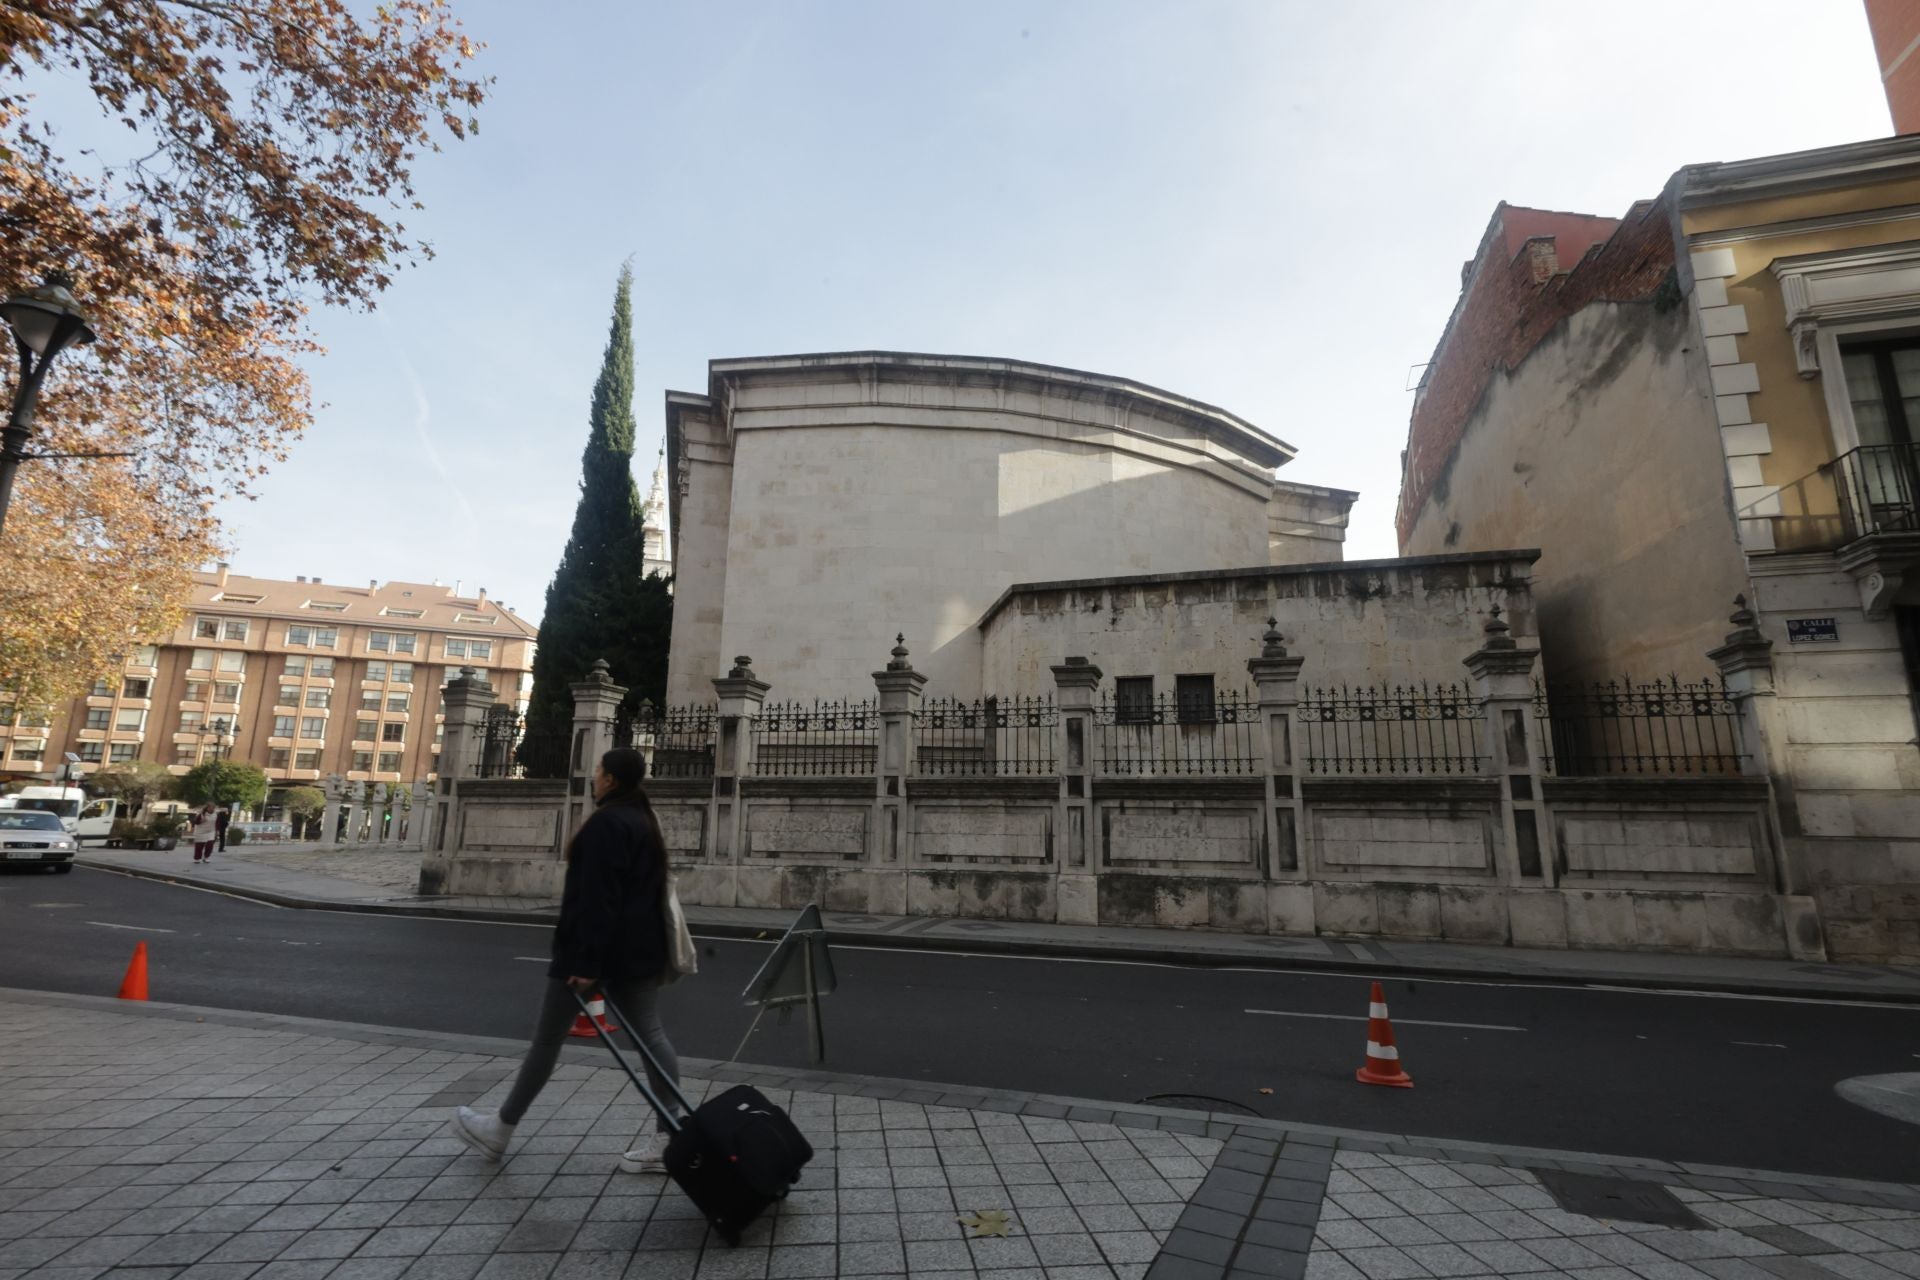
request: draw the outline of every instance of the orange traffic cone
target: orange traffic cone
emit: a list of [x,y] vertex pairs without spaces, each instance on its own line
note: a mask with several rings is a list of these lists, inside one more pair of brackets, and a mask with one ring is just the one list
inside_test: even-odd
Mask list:
[[1355,1074],[1359,1082],[1374,1085],[1408,1088],[1413,1087],[1413,1081],[1401,1066],[1382,986],[1378,981],[1371,986],[1368,1041],[1365,1064]]
[[599,1028],[610,1032],[615,1028],[606,1020],[604,999],[596,995],[588,1000],[588,1008],[592,1019],[585,1013],[577,1015],[569,1032],[569,1036],[592,1038],[597,1037],[596,1022]]
[[131,961],[118,994],[121,999],[140,1001],[148,1001],[148,967],[147,944],[141,940],[136,945]]

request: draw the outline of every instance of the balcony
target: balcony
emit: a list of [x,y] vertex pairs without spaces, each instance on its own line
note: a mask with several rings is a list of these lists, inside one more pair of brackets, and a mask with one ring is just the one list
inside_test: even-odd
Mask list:
[[1884,620],[1895,603],[1907,603],[1920,589],[1920,443],[1861,446],[1839,457],[1829,467],[1839,510],[1841,541],[1836,557],[1858,585],[1867,619]]

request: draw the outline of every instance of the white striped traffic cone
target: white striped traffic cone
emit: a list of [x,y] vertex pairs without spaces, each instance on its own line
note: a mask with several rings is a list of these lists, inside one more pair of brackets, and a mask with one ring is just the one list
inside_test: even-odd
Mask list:
[[603,997],[596,995],[588,999],[588,1013],[577,1014],[568,1034],[573,1037],[596,1038],[598,1034],[598,1029],[613,1030],[605,1015],[605,1006]]
[[1413,1081],[1401,1065],[1381,982],[1373,982],[1371,989],[1368,1040],[1365,1064],[1355,1074],[1359,1082],[1374,1085],[1404,1088],[1413,1088]]

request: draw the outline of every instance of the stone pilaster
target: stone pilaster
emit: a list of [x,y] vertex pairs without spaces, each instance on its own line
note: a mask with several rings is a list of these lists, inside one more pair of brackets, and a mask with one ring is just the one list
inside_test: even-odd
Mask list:
[[915,766],[917,743],[915,729],[928,677],[914,670],[901,632],[884,669],[872,673],[877,693],[880,719],[876,767],[876,794],[872,828],[874,848],[870,848],[871,875],[868,910],[876,914],[903,915],[907,913],[907,864],[909,860],[906,797]]
[[1474,682],[1474,694],[1483,710],[1487,772],[1500,781],[1504,846],[1503,877],[1511,886],[1552,888],[1555,877],[1542,783],[1544,773],[1543,746],[1533,716],[1535,690],[1533,676],[1539,648],[1517,644],[1497,604],[1490,611],[1481,648],[1463,660]]
[[1247,668],[1255,683],[1260,723],[1254,737],[1265,785],[1264,823],[1265,831],[1268,929],[1270,933],[1315,933],[1312,890],[1306,879],[1304,812],[1301,779],[1297,771],[1292,730],[1299,702],[1298,681],[1305,657],[1289,654],[1274,617],[1268,618],[1260,655],[1247,661]]
[[710,886],[712,892],[701,894],[705,905],[734,905],[745,809],[740,792],[741,779],[750,773],[752,730],[771,686],[753,675],[750,656],[739,655],[726,676],[713,679],[717,700],[715,761],[709,826],[712,836],[711,864],[724,883]]
[[325,778],[321,785],[326,798],[319,825],[319,839],[322,843],[333,844],[338,842],[341,805],[345,787],[345,780],[341,775],[335,774]]
[[1098,922],[1097,871],[1092,851],[1093,750],[1095,731],[1095,700],[1103,672],[1083,656],[1070,656],[1051,668],[1056,683],[1057,731],[1056,755],[1061,773],[1057,821],[1057,920],[1069,924],[1094,924]]
[[442,692],[445,708],[441,750],[437,764],[438,777],[434,829],[439,833],[438,846],[456,847],[459,836],[458,810],[460,785],[476,776],[484,740],[484,720],[496,701],[492,685],[471,666],[463,666]]
[[1773,643],[1762,634],[1744,595],[1736,597],[1726,642],[1706,654],[1718,667],[1729,699],[1738,715],[1743,773],[1769,779],[1769,834],[1776,853],[1775,886],[1780,894],[1789,952],[1797,960],[1825,962],[1827,954],[1817,903],[1810,895],[1782,826],[1780,808],[1791,801],[1791,774],[1786,757],[1788,738],[1776,694],[1772,656]]
[[614,718],[629,690],[612,682],[608,663],[597,658],[585,680],[570,684],[574,707],[568,764],[568,799],[567,832],[575,831],[593,809],[591,778],[601,758],[613,745]]

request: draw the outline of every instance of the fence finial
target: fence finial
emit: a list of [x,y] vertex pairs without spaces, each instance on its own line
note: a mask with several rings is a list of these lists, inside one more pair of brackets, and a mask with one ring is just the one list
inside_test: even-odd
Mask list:
[[586,678],[590,682],[598,684],[611,684],[610,667],[604,657],[594,661]]
[[1490,607],[1488,620],[1483,627],[1485,636],[1484,647],[1488,649],[1511,649],[1516,647],[1516,643],[1511,636],[1511,627],[1501,618],[1502,610],[1497,603]]
[[1752,611],[1747,608],[1747,600],[1744,594],[1739,594],[1734,599],[1735,609],[1729,619],[1736,628],[1747,628],[1754,625],[1756,618]]
[[1263,645],[1261,655],[1263,659],[1275,659],[1286,658],[1288,654],[1283,642],[1283,638],[1277,627],[1277,619],[1271,616],[1267,621],[1268,630],[1262,635]]
[[751,657],[746,655],[737,655],[734,660],[734,666],[728,673],[728,677],[732,679],[755,679],[754,674],[751,669]]
[[909,657],[909,652],[904,643],[904,632],[896,634],[896,644],[891,651],[891,659],[886,666],[888,671],[909,671],[913,670]]

